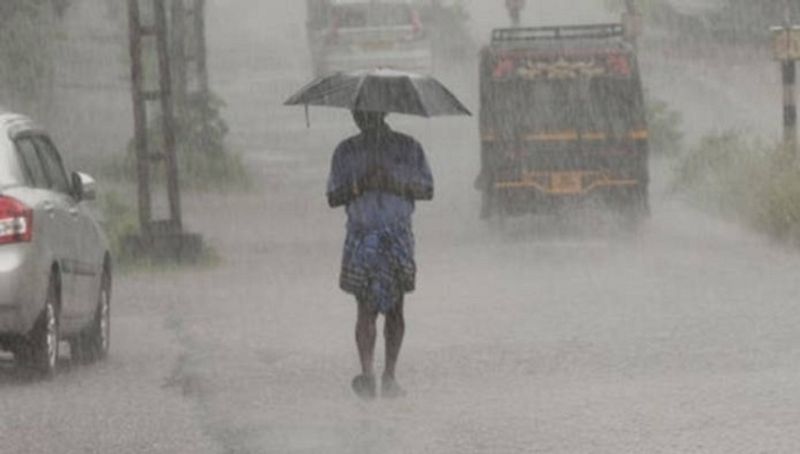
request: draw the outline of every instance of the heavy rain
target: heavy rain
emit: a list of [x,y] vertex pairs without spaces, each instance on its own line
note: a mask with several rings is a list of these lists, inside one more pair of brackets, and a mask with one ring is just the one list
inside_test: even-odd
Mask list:
[[794,453],[800,451],[800,193],[794,61],[800,58],[800,6],[793,0],[5,0],[0,5],[0,410],[0,453]]

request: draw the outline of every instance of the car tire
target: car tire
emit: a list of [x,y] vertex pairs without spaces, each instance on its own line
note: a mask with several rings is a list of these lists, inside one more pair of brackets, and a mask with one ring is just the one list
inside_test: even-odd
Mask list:
[[71,358],[73,362],[80,364],[87,364],[103,360],[107,357],[110,345],[110,298],[111,282],[109,272],[104,272],[98,296],[98,301],[93,319],[91,325],[78,336],[70,340]]
[[59,299],[59,288],[57,276],[51,276],[44,309],[36,323],[30,337],[31,345],[31,354],[30,359],[35,369],[45,378],[50,378],[56,375],[60,338],[59,309],[58,305]]
[[88,356],[89,361],[101,361],[107,358],[110,347],[111,325],[111,278],[109,272],[105,271],[101,282],[101,286],[98,297],[98,302],[93,323],[88,332],[85,338]]

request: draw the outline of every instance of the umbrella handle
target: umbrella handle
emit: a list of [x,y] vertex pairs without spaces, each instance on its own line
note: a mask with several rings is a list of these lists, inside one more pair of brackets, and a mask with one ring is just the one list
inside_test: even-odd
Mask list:
[[307,128],[311,129],[310,128],[310,119],[309,108],[308,104],[305,104],[305,115]]

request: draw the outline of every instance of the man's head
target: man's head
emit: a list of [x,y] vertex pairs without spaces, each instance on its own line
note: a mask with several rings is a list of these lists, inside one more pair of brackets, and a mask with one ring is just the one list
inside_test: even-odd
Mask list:
[[352,112],[353,118],[356,124],[361,131],[364,132],[377,129],[383,126],[387,113],[385,112],[375,112],[354,110]]

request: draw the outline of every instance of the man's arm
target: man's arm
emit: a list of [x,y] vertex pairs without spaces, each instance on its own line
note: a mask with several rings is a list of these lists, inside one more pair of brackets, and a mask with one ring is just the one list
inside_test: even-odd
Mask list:
[[337,189],[333,192],[328,192],[327,195],[329,205],[331,208],[335,208],[347,205],[351,203],[358,195],[356,191],[357,188],[353,187],[344,186]]
[[410,168],[406,169],[407,174],[394,179],[391,173],[382,167],[377,167],[369,171],[365,177],[360,180],[357,186],[356,190],[374,190],[388,192],[412,200],[426,201],[433,199],[434,193],[433,181],[430,169],[421,146],[415,143],[413,149],[408,151],[413,155]]
[[330,208],[336,208],[342,206],[347,205],[353,201],[357,195],[349,173],[348,173],[342,156],[345,149],[342,143],[336,150],[333,155],[330,174],[328,179],[327,190],[327,197]]
[[385,191],[413,200],[426,201],[432,200],[434,195],[434,190],[432,185],[424,185],[417,182],[412,182],[400,183],[390,178],[389,178],[385,184]]
[[433,200],[434,196],[434,183],[431,170],[421,145],[417,144],[417,167],[418,171],[417,178],[413,187],[413,193],[415,200],[428,201]]
[[405,191],[412,200],[429,201],[433,199],[434,195],[434,184],[432,174],[423,149],[419,143],[415,142],[413,143],[414,168],[411,177],[405,186]]

